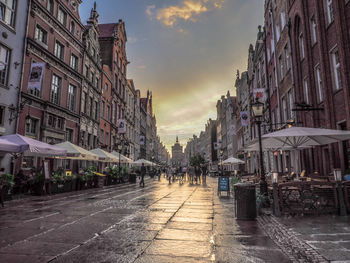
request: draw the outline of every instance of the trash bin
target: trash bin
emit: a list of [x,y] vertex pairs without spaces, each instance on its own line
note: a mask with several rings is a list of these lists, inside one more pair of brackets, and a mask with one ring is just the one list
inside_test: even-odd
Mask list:
[[136,173],[130,173],[129,176],[129,183],[136,183],[136,177],[137,177]]
[[253,220],[255,219],[257,215],[256,208],[256,191],[255,186],[254,184],[244,183],[239,183],[234,185],[235,208],[235,213],[237,220]]

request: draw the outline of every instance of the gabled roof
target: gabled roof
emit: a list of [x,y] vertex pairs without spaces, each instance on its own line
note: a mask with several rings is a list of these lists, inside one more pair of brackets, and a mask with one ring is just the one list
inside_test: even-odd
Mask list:
[[115,32],[117,31],[118,27],[116,23],[113,23],[109,24],[99,24],[98,27],[100,33],[99,37],[114,37]]

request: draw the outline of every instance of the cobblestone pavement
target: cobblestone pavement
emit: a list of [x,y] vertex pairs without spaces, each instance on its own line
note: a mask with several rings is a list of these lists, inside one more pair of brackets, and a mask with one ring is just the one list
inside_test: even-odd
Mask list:
[[24,262],[28,263],[41,262],[133,262],[137,263],[158,262],[230,262],[292,262],[271,239],[260,229],[257,221],[235,221],[234,216],[234,207],[232,199],[219,198],[216,192],[217,181],[209,177],[207,186],[174,183],[170,186],[164,178],[161,182],[151,180],[147,180],[145,188],[140,188],[136,185],[125,185],[47,197],[35,197],[24,200],[6,203],[6,208],[0,210],[0,262]]
[[274,225],[282,226],[283,231],[287,237],[293,236],[293,240],[297,240],[296,244],[301,241],[299,248],[307,248],[305,249],[299,249],[299,254],[307,254],[312,260],[317,252],[318,256],[318,260],[322,261],[321,257],[331,262],[350,262],[350,216],[345,217],[329,215],[325,215],[323,216],[295,217],[289,218],[285,217],[277,218],[270,218],[270,222]]

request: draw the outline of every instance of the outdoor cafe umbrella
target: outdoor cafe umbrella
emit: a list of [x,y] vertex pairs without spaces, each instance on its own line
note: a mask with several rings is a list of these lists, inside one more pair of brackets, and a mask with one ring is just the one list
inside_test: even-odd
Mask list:
[[118,157],[101,149],[97,148],[90,151],[91,153],[96,154],[99,158],[100,161],[105,162],[117,162],[119,161]]
[[143,163],[144,165],[145,166],[153,166],[153,163],[147,160],[143,159],[140,159],[132,163],[132,165],[137,166],[142,166]]
[[266,134],[262,136],[263,140],[268,137],[269,143],[265,143],[265,147],[272,147],[280,149],[286,149],[293,150],[296,170],[297,173],[299,173],[299,159],[298,154],[298,150],[305,148],[330,144],[350,139],[350,131],[337,130],[317,128],[297,127],[293,127],[286,129],[280,130],[272,133]]
[[21,147],[18,145],[6,140],[0,138],[0,151],[2,152],[13,153],[17,153],[21,151]]
[[232,165],[237,164],[245,164],[245,162],[239,159],[232,157],[231,157],[227,159],[222,162],[222,164],[225,164],[223,165],[227,164],[231,165],[234,164]]
[[10,135],[2,136],[1,139],[8,141],[15,144],[19,146],[19,150],[18,152],[22,153],[27,156],[49,157],[60,156],[66,156],[66,150],[60,148],[40,141],[24,136],[17,134],[14,134]]
[[111,154],[118,157],[118,159],[120,155],[120,162],[123,163],[132,163],[133,161],[133,160],[115,151],[114,150]]
[[59,157],[63,159],[82,160],[92,161],[96,160],[96,162],[99,158],[99,156],[84,149],[68,141],[54,145],[56,146],[63,149],[67,151],[67,156],[65,157]]

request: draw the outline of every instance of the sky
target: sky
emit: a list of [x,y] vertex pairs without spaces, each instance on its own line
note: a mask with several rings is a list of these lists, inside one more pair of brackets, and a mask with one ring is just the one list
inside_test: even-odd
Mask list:
[[[247,70],[248,49],[250,43],[255,43],[259,25],[263,24],[264,0],[97,0],[97,9],[99,13],[99,23],[114,23],[121,19],[125,22],[128,41],[127,46],[127,55],[130,62],[128,66],[128,78],[134,80],[136,89],[141,89],[141,95],[146,96],[147,90],[153,91],[153,106],[157,121],[158,133],[162,141],[170,151],[178,135],[181,144],[185,146],[189,138],[203,130],[209,118],[216,119],[216,102],[230,90],[231,95],[236,95],[234,86],[237,70],[243,71]],[[89,16],[95,0],[84,0],[80,7],[80,15],[84,25]]]

